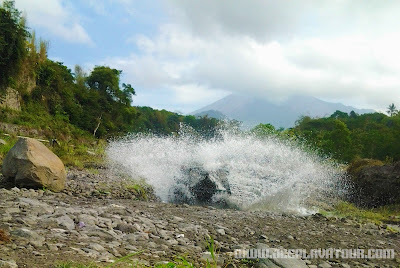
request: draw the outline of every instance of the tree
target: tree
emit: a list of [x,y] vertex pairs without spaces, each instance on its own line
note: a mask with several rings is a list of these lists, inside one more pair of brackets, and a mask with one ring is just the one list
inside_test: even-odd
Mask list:
[[337,110],[329,117],[333,118],[338,119],[348,118],[350,116],[347,113]]
[[349,115],[350,118],[357,118],[358,114],[356,113],[352,110]]
[[397,111],[395,104],[394,106],[394,103],[390,104],[387,108],[388,109],[387,112],[389,115],[389,116],[393,117],[392,116],[397,114],[398,113],[398,109]]
[[14,1],[4,1],[0,9],[0,87],[4,88],[8,86],[11,78],[15,77],[19,72],[20,66],[27,53],[26,46],[26,39],[29,35],[25,25],[25,19],[22,17],[20,12],[14,7]]
[[270,124],[264,124],[260,123],[260,124],[254,127],[251,131],[251,132],[257,136],[262,137],[269,136],[273,134],[276,134],[276,130],[274,126]]
[[125,105],[128,106],[130,106],[132,101],[131,96],[137,95],[136,94],[134,88],[130,85],[132,84],[127,84],[123,83],[122,86],[123,88],[122,93],[120,97],[120,102]]
[[87,75],[84,71],[82,67],[79,65],[75,65],[74,69],[74,73],[75,79],[76,84],[82,87],[84,87],[85,82]]

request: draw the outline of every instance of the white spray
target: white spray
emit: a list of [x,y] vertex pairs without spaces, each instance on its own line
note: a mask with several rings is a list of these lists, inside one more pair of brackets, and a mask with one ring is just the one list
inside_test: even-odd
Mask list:
[[260,138],[250,134],[234,134],[229,131],[220,131],[220,138],[210,140],[202,139],[187,128],[175,136],[161,137],[153,135],[136,134],[111,142],[107,149],[107,155],[111,165],[127,172],[134,178],[143,178],[149,184],[153,186],[156,194],[164,201],[169,201],[169,197],[178,180],[183,178],[182,167],[199,166],[210,173],[222,169],[227,170],[230,189],[229,201],[243,209],[259,209],[300,212],[306,212],[306,201],[310,199],[318,200],[322,197],[335,195],[342,176],[343,175],[332,161],[324,161],[314,153],[307,152],[300,146],[296,146],[291,142],[272,137],[266,138]]

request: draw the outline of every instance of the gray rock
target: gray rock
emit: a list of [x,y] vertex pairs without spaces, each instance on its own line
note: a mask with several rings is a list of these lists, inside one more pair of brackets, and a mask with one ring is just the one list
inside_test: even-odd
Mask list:
[[18,265],[17,265],[15,260],[7,260],[9,261],[4,260],[0,260],[0,267],[5,268],[18,268]]
[[180,243],[178,241],[174,239],[169,239],[171,240],[166,240],[165,243],[170,246],[174,245],[178,245]]
[[332,267],[330,264],[324,261],[318,264],[318,268],[328,268]]
[[141,232],[137,232],[135,233],[126,235],[124,238],[126,240],[131,243],[134,243],[138,241],[145,241],[149,239],[149,235],[147,233]]
[[43,144],[35,139],[27,138],[20,138],[11,150],[7,154],[3,162],[2,172],[6,178],[14,180],[15,184],[23,187],[34,188],[39,188],[46,187],[51,190],[57,192],[64,189],[66,178],[66,173],[65,168],[61,160]]
[[57,223],[61,226],[67,228],[65,229],[71,230],[75,229],[75,224],[73,220],[68,216],[66,215],[64,215],[56,219]]
[[40,208],[41,212],[44,213],[50,213],[48,214],[54,213],[54,208],[51,206],[47,204],[36,199],[26,198],[21,197],[21,198],[18,199],[21,204],[21,205],[25,205],[27,206]]
[[216,232],[221,235],[225,235],[226,234],[224,229],[220,228],[222,229],[217,229]]
[[98,237],[103,240],[108,241],[113,241],[115,239],[113,235],[105,230],[101,229],[96,229],[94,230],[90,230],[86,232],[86,235],[90,237]]
[[116,224],[118,225],[114,228],[117,230],[120,230],[121,232],[128,233],[133,233],[137,231],[138,231],[136,227],[135,226],[130,224],[120,223],[121,224]]
[[46,245],[49,250],[52,251],[58,251],[59,249],[57,245],[53,244],[51,244],[47,243]]
[[31,239],[29,238],[35,239],[39,238],[39,235],[34,231],[25,228],[22,228],[18,229],[10,231],[10,234],[16,236],[24,238],[26,238]]
[[104,251],[105,251],[105,248],[101,245],[97,243],[91,243],[90,245],[89,243],[89,248],[95,250],[99,252]]

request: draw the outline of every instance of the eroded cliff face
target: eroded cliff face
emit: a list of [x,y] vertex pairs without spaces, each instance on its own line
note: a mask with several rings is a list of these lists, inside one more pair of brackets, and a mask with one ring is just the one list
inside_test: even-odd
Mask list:
[[12,88],[8,87],[8,88],[1,92],[0,93],[0,107],[7,108],[14,110],[20,111],[21,109],[21,98],[20,93],[16,90]]

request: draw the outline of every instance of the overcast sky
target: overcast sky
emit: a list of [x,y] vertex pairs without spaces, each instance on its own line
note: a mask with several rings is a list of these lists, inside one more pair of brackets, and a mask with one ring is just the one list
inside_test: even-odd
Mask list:
[[136,89],[135,105],[143,105],[187,113],[193,111],[232,93],[242,93],[279,101],[293,95],[309,95],[328,100],[338,101],[361,108],[371,108],[383,110],[392,102],[400,106],[400,0],[290,0],[286,1],[266,0],[145,0],[16,0],[16,6],[27,14],[28,24],[39,36],[50,41],[49,58],[63,62],[72,69],[75,64],[81,65],[88,73],[96,65],[106,65],[123,71],[122,82],[129,83]]

